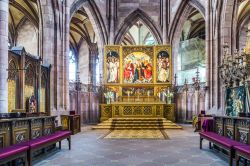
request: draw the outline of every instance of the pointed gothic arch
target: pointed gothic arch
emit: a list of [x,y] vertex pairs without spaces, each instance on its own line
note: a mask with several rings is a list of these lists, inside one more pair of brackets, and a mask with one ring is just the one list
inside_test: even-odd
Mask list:
[[[75,0],[72,4],[70,8],[70,19],[73,17],[74,13],[80,9],[82,7],[85,9],[88,15],[89,16],[95,32],[97,34],[99,34],[101,41],[102,42],[101,45],[104,45],[108,43],[108,39],[107,34],[108,34],[106,29],[104,21],[98,7],[95,2],[96,1],[79,0]],[[89,14],[88,13],[91,13],[91,15]]]
[[141,20],[144,24],[150,31],[152,33],[158,44],[161,44],[162,42],[162,34],[160,30],[159,30],[160,28],[156,26],[157,24],[144,12],[140,9],[137,9],[131,13],[125,18],[123,22],[118,29],[116,34],[115,37],[115,44],[120,44],[123,39],[125,35],[132,26],[139,20]]
[[197,0],[191,0],[189,1],[190,5],[191,5],[199,11],[203,17],[204,19],[205,17],[205,7]]
[[[238,12],[237,10],[238,14],[237,19],[236,36],[236,49],[240,50],[241,49],[243,48],[244,44],[242,43],[244,39],[242,39],[242,34],[245,29],[248,25],[246,24],[249,24],[250,20],[250,10],[248,8],[250,5],[250,1],[248,1],[244,4],[242,4],[238,5]],[[241,10],[240,9],[241,5],[244,5]],[[244,42],[246,42],[245,40]],[[246,31],[245,32],[246,34]]]
[[181,4],[180,4],[175,16],[175,18],[171,24],[170,23],[170,28],[169,33],[170,43],[173,44],[176,34],[176,32],[180,30],[184,24],[184,23],[186,19],[182,19],[183,17],[187,17],[188,14],[192,8],[194,8],[199,11],[203,17],[205,21],[205,9],[199,1],[195,0],[189,0],[188,2],[186,1],[181,1]]

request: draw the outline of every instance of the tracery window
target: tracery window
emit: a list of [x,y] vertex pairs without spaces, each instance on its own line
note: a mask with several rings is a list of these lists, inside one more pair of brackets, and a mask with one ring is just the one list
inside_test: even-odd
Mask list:
[[143,22],[139,21],[137,21],[128,31],[125,35],[122,42],[122,45],[153,45],[157,44],[157,43],[153,35],[149,29]]
[[69,55],[69,80],[71,81],[75,81],[76,79],[76,68],[77,66],[76,57],[72,50],[70,50]]

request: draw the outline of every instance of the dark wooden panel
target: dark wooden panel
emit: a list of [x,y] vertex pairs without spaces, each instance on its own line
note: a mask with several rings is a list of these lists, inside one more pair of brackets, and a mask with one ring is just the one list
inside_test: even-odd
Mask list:
[[215,132],[221,135],[223,135],[231,139],[241,142],[241,143],[250,144],[250,118],[242,117],[238,117],[220,116],[215,116],[214,118],[215,122],[214,129]]
[[0,149],[4,147],[6,147],[10,145],[11,145],[11,137],[10,139],[11,134],[10,131],[11,133],[10,127],[11,129],[10,124],[9,122],[3,122],[5,123],[0,123]]
[[23,142],[32,139],[38,138],[44,135],[49,135],[55,132],[55,116],[42,116],[40,117],[36,117],[16,118],[4,119],[0,119],[0,148]]
[[41,118],[37,119],[31,119],[31,124],[30,122],[31,126],[30,139],[33,139],[41,137],[43,134],[43,119]]
[[75,134],[81,132],[81,122],[80,115],[61,115],[62,129],[64,130],[68,130],[72,132],[72,134]]
[[30,139],[29,122],[29,121],[24,119],[22,120],[13,120],[12,123],[12,144],[15,144],[27,141]]

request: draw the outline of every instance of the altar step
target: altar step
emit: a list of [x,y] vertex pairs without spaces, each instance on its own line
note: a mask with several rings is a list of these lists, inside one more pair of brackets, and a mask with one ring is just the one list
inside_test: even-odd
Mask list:
[[164,118],[111,118],[105,121],[104,121],[96,126],[92,127],[92,129],[138,129],[161,129],[182,129],[182,127]]

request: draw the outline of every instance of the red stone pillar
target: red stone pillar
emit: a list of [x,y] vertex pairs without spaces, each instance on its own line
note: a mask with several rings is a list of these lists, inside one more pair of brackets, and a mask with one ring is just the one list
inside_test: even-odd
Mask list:
[[8,71],[6,70],[8,67],[8,17],[9,5],[9,1],[7,0],[1,0],[0,3],[0,112],[3,113],[8,112],[8,84],[7,80],[8,76]]

